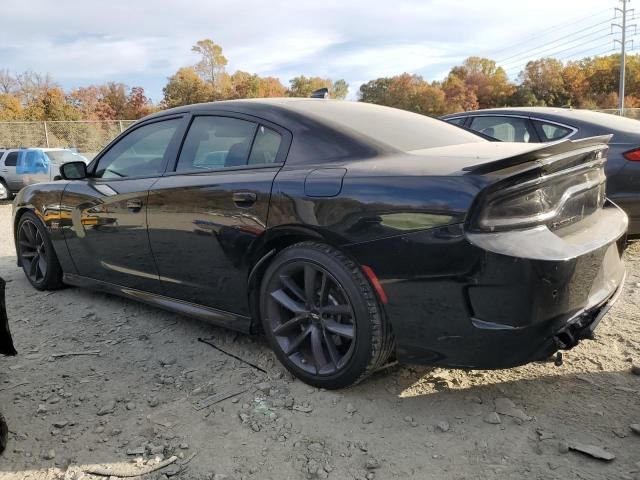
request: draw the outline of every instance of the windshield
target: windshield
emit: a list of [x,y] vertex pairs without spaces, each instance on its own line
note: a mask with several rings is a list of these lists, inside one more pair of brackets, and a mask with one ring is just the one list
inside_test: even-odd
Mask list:
[[84,161],[86,164],[87,162],[86,158],[76,153],[72,152],[68,150],[61,150],[57,151],[49,151],[45,152],[51,161],[55,164],[61,164],[69,162],[78,161]]

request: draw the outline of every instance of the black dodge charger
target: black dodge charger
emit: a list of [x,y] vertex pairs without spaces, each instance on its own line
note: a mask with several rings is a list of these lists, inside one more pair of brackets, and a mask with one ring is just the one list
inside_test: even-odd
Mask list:
[[108,145],[88,166],[78,161],[62,166],[62,180],[24,187],[13,204],[18,263],[35,289],[53,289],[68,284],[114,293],[245,332],[263,332],[282,363],[299,378],[317,387],[338,388],[357,382],[395,356],[401,362],[476,368],[504,368],[546,358],[589,337],[620,291],[625,274],[621,259],[628,222],[626,214],[605,198],[607,136],[545,145],[491,142],[442,121],[399,110],[355,102],[294,98],[229,101],[181,107],[143,118]]

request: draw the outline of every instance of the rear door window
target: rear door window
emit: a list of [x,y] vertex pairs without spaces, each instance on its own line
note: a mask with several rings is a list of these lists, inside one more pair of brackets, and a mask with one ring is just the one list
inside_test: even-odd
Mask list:
[[281,134],[265,126],[261,125],[256,133],[249,159],[249,165],[267,165],[276,163],[278,151],[279,151],[282,140]]
[[257,126],[256,123],[231,117],[217,116],[196,116],[190,127],[180,154],[176,170],[178,172],[186,172],[243,166],[248,164],[249,154]]
[[15,152],[10,152],[5,159],[5,166],[8,167],[14,167],[17,165],[18,153],[18,152],[13,151]]
[[477,116],[472,118],[470,128],[483,134],[504,142],[513,142],[528,143],[537,142],[537,137],[527,119],[518,117],[494,116]]
[[549,123],[537,120],[533,120],[533,124],[534,123],[542,141],[547,142],[559,140],[567,136],[573,132],[571,128],[563,126],[556,124]]

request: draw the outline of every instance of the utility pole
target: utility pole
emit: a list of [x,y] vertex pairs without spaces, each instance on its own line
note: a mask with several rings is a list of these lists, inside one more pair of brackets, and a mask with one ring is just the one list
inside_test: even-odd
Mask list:
[[[619,0],[622,4],[622,8],[615,7],[616,18],[619,12],[623,18],[621,24],[612,24],[612,28],[618,26],[621,30],[621,40],[615,39],[613,43],[620,43],[621,47],[621,61],[620,68],[619,91],[619,115],[624,116],[625,77],[626,51],[626,46],[627,42],[626,38],[627,26],[627,15],[632,13],[634,10],[627,7],[631,0]],[[630,26],[636,27],[635,24]],[[630,41],[633,45],[633,40]]]

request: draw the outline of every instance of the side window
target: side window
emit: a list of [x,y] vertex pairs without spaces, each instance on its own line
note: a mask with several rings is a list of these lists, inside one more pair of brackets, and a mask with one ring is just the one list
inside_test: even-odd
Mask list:
[[19,152],[10,152],[5,159],[5,166],[8,167],[14,167],[17,165],[18,153]]
[[100,178],[119,178],[160,175],[164,172],[165,158],[168,147],[179,126],[181,119],[171,119],[146,125],[133,130],[114,145],[100,158],[94,176]]
[[49,173],[49,160],[43,151],[35,149],[29,149],[27,150],[23,150],[19,152],[16,168],[16,173],[20,175],[25,174]]
[[249,153],[257,125],[252,122],[228,117],[216,116],[196,116],[190,127],[180,154],[176,170],[178,172],[184,172],[213,169],[246,165],[248,161]]
[[546,142],[558,140],[570,134],[573,131],[569,128],[554,124],[534,120],[533,121],[537,128],[540,136],[543,142]]
[[282,139],[280,134],[273,130],[261,125],[258,129],[251,152],[248,163],[251,165],[257,165],[272,164],[276,162],[277,155]]
[[449,123],[458,126],[462,126],[464,123],[466,119],[465,117],[456,117],[458,118],[447,119],[445,120]]
[[523,142],[525,143],[536,142],[535,134],[531,131],[526,119],[516,117],[486,116],[472,117],[470,128],[483,134],[505,142]]

